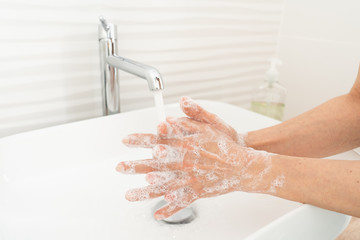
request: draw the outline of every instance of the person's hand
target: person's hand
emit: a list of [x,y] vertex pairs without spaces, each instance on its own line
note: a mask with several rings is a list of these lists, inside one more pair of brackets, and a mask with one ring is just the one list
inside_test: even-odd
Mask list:
[[[158,126],[158,135],[152,134],[135,134],[130,137],[126,143],[127,146],[132,147],[149,147],[156,144],[158,138],[172,137],[177,138],[184,136],[206,132],[209,126],[214,129],[219,131],[227,135],[241,146],[246,147],[245,141],[246,133],[237,133],[236,130],[222,120],[221,118],[214,114],[207,111],[190,98],[188,97],[181,97],[180,102],[180,106],[182,110],[188,117],[177,118],[167,117],[166,122]],[[173,123],[176,119],[176,124]]]
[[157,219],[164,219],[186,207],[197,199],[215,196],[238,190],[251,192],[258,191],[270,191],[270,186],[262,181],[267,175],[271,167],[271,161],[268,153],[240,146],[231,136],[218,129],[218,125],[207,124],[189,119],[168,119],[167,123],[159,124],[159,135],[134,134],[129,136],[123,142],[130,146],[153,147],[153,159],[124,162],[118,163],[117,170],[123,173],[147,173],[146,179],[151,184],[146,187],[129,190],[126,194],[126,198],[130,201],[137,201],[159,197],[164,195],[168,204],[154,213]]
[[190,118],[199,122],[208,124],[212,125],[213,128],[216,129],[232,138],[233,140],[243,146],[245,146],[243,136],[243,134],[238,135],[237,131],[219,117],[216,115],[207,111],[190,98],[185,96],[180,98],[180,106],[183,112]]

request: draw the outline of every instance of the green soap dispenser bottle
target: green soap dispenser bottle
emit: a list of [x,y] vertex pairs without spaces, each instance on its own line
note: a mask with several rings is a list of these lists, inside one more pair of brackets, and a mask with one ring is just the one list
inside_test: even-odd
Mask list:
[[281,121],[283,118],[285,105],[286,93],[286,89],[279,83],[278,78],[278,72],[276,66],[282,64],[280,60],[276,58],[272,58],[274,59],[270,59],[270,69],[266,72],[266,76],[265,81],[262,82],[255,91],[251,105],[251,110],[264,115]]

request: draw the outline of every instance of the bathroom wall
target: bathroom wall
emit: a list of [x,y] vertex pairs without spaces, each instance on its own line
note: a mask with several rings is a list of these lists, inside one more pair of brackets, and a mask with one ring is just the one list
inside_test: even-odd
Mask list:
[[284,64],[280,69],[280,76],[281,82],[288,88],[288,95],[285,113],[287,119],[306,111],[331,98],[348,92],[353,84],[356,77],[357,71],[360,61],[360,2],[357,0],[348,0],[344,1],[336,0],[287,0],[285,6],[283,26],[280,41],[280,56]]
[[[249,106],[252,90],[257,82],[261,80],[268,65],[267,59],[274,56],[277,48],[278,36],[283,4],[283,0],[130,0],[66,0],[58,1],[32,0],[0,0],[0,137],[24,131],[101,116],[101,93],[99,66],[97,32],[98,18],[101,13],[118,26],[119,51],[120,55],[155,66],[163,75],[166,89],[164,93],[166,103],[176,102],[181,95],[188,95],[197,98],[219,100],[245,107]],[[121,72],[121,106],[123,111],[152,106],[153,101],[145,81]]]

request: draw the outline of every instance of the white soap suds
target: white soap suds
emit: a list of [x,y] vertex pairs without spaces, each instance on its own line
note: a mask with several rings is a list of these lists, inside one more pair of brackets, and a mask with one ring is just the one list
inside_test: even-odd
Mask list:
[[198,106],[191,98],[187,97],[183,97],[182,100],[181,108],[182,107],[184,109],[189,109],[193,110],[198,111]]
[[276,193],[276,189],[278,188],[282,188],[284,186],[285,180],[285,176],[283,175],[279,176],[277,176],[272,182],[269,190],[267,191],[271,193]]
[[237,142],[240,146],[247,147],[246,143],[246,139],[248,135],[248,133],[246,132],[244,133],[238,133],[237,136]]
[[229,147],[225,138],[219,138],[217,143],[219,150],[220,148],[221,153],[226,154],[230,153],[229,152]]
[[221,193],[225,193],[232,189],[237,189],[237,187],[240,182],[240,180],[236,178],[231,178],[233,179],[224,179],[217,184],[213,186],[209,187],[205,187],[204,190],[207,193],[215,193],[213,192]]
[[214,172],[210,172],[205,175],[207,181],[212,181],[210,182],[218,180],[219,178],[220,177],[216,176]]
[[121,172],[127,174],[135,174],[135,168],[136,164],[134,162],[130,161],[131,162],[123,162],[123,163],[125,166],[125,168],[122,168]]
[[169,205],[169,211],[172,211],[176,209],[177,208],[184,208],[191,204],[191,203],[197,199],[198,199],[198,196],[194,190],[190,187],[185,187],[176,190],[165,196],[165,201],[168,201]]
[[126,199],[128,199],[130,201],[142,201],[146,200],[150,198],[150,192],[145,190],[137,189],[134,189],[127,191],[126,195]]
[[[138,135],[134,134],[135,135],[130,135],[125,138],[128,142],[126,145],[129,147],[137,147],[135,148],[143,147],[148,148],[146,147],[151,147],[155,144],[156,140],[153,135],[149,134],[150,135],[142,135],[140,140]],[[137,144],[134,144],[135,143]]]
[[153,155],[154,159],[158,160],[159,165],[160,164],[165,163],[182,163],[186,152],[184,149],[171,147],[167,145],[158,144],[160,145],[156,145],[153,149]]
[[180,172],[178,173],[174,171],[175,172],[154,172],[148,173],[146,177],[151,184],[164,184],[181,176],[178,175],[183,172],[178,171]]

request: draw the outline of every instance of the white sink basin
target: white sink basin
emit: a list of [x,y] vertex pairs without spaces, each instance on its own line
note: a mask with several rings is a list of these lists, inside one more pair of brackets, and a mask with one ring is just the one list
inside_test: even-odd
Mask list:
[[[334,239],[347,225],[350,218],[345,215],[265,195],[236,192],[215,198],[198,200],[194,205],[197,215],[194,221],[185,225],[167,225],[152,219],[152,209],[160,199],[143,202],[133,203],[124,200],[126,189],[146,185],[143,175],[132,176],[116,173],[115,167],[119,161],[147,158],[151,156],[150,150],[127,148],[121,144],[121,139],[129,133],[140,132],[155,132],[157,122],[155,109],[151,108],[29,132],[0,139],[0,238],[5,240],[24,239],[65,239],[70,240],[89,239],[151,239],[156,240],[183,239],[308,239]],[[276,121],[237,107],[217,102],[199,101],[204,107],[217,114],[241,132],[248,131],[273,125]],[[166,106],[167,115],[178,116],[182,115],[177,104]]]

